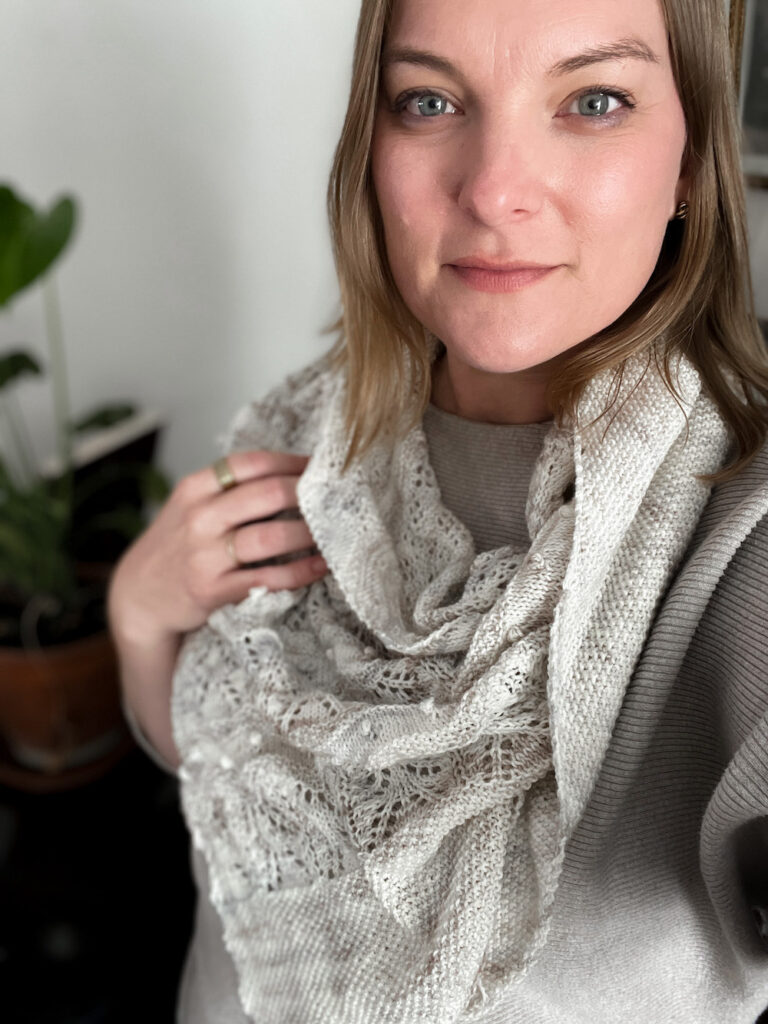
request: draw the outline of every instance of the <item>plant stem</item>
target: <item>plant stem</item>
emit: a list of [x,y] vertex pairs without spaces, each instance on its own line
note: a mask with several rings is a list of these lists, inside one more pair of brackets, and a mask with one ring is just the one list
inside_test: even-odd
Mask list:
[[72,515],[73,468],[72,466],[72,443],[70,427],[70,408],[65,353],[58,297],[53,277],[50,273],[44,279],[42,283],[45,306],[53,390],[58,452],[60,457],[64,496],[67,511],[66,520],[69,525]]
[[40,476],[33,447],[27,431],[22,409],[19,404],[17,395],[12,391],[4,399],[0,399],[0,407],[3,411],[6,421],[9,425],[22,473],[25,479],[22,483],[31,484]]
[[24,467],[24,461],[18,434],[13,418],[4,398],[0,398],[0,418],[8,427],[7,433],[3,431],[8,441],[7,449],[4,453],[7,471],[10,478],[16,486],[22,487],[28,482],[25,478]]

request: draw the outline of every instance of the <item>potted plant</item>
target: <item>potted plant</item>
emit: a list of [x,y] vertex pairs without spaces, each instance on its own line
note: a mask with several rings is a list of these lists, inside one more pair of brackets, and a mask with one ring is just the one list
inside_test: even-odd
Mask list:
[[[15,391],[25,379],[43,373],[39,361],[22,349],[0,355],[0,739],[7,749],[0,754],[30,772],[62,776],[82,775],[87,766],[102,761],[126,736],[120,705],[116,658],[106,623],[106,592],[111,571],[122,552],[147,524],[147,506],[165,500],[170,490],[169,480],[151,464],[161,424],[155,415],[140,413],[129,403],[105,406],[71,418],[62,333],[51,269],[71,242],[78,210],[73,197],[62,196],[46,211],[37,211],[7,186],[0,184],[0,307],[8,305],[22,290],[40,282],[45,304],[58,457],[38,466]],[[8,781],[8,772],[0,765],[0,780]]]

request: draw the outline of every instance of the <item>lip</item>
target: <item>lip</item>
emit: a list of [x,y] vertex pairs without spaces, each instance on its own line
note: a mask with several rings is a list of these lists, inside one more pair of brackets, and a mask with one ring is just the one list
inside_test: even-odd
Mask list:
[[478,265],[473,258],[457,261],[447,266],[463,283],[474,290],[489,293],[508,293],[517,291],[534,284],[546,278],[559,267],[538,264],[522,263],[508,264],[500,269],[496,266]]
[[479,255],[474,255],[453,260],[449,264],[450,266],[497,271],[508,271],[531,270],[553,269],[555,265],[549,265],[528,261],[522,261],[496,262]]

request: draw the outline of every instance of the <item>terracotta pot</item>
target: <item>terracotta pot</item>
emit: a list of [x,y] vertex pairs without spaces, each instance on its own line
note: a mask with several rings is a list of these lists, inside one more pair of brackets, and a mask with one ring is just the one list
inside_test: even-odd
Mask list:
[[56,773],[103,758],[125,739],[126,727],[121,708],[117,656],[109,633],[105,630],[89,637],[60,645],[45,646],[37,652],[0,646],[0,730],[12,756],[19,764],[37,771]]

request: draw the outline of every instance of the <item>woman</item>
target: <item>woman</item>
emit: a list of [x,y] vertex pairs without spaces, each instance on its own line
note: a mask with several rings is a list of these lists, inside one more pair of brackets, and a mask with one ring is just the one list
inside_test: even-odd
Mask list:
[[182,480],[156,521],[120,562],[110,592],[110,616],[121,659],[125,705],[143,742],[179,776],[201,899],[178,1009],[181,1021],[340,1022],[680,1022],[751,1024],[768,1003],[767,907],[768,651],[765,641],[768,562],[768,358],[757,331],[747,268],[743,197],[726,32],[719,0],[518,0],[363,0],[351,95],[328,194],[344,311],[334,351],[237,415],[224,447],[229,457]]

